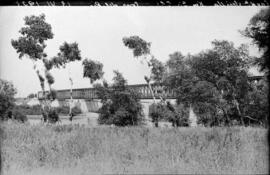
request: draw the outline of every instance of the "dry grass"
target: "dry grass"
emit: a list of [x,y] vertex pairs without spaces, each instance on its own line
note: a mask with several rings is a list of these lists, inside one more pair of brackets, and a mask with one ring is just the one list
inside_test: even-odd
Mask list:
[[20,174],[44,174],[48,175],[59,174],[89,174],[120,173],[128,174],[149,173],[153,174],[162,173],[187,173],[214,174],[218,173],[229,174],[249,174],[268,173],[268,143],[267,138],[268,130],[261,128],[240,127],[232,128],[181,128],[177,129],[161,128],[146,128],[140,127],[118,128],[103,127],[93,128],[87,128],[76,126],[47,126],[39,125],[33,126],[10,123],[6,123],[1,125],[4,132],[2,135],[2,145],[3,173],[15,175]]

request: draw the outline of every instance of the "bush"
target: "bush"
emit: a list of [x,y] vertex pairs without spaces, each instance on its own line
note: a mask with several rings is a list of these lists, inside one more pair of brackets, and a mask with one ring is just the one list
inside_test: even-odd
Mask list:
[[28,120],[26,115],[23,114],[17,111],[14,111],[12,115],[13,115],[13,119],[14,119],[23,123],[27,121]]
[[168,111],[165,105],[161,103],[156,103],[158,104],[152,103],[154,104],[150,105],[149,110],[149,116],[151,117],[152,121],[155,125],[157,128],[158,126],[158,122],[163,119],[170,118],[172,118],[173,117],[171,111]]
[[[69,110],[70,110],[68,106],[60,106],[62,107],[57,107],[56,110],[58,114],[67,115],[69,114]],[[72,113],[73,115],[77,115],[82,113],[81,109],[76,106],[72,108]]]
[[182,104],[178,104],[180,105],[177,105],[174,107],[175,111],[175,125],[178,127],[186,127],[190,125],[189,116],[189,112],[187,108],[183,106],[185,105]]
[[42,113],[44,120],[44,122],[48,122],[47,121],[50,123],[57,123],[55,122],[59,121],[59,116],[57,110],[53,108],[52,108],[48,110],[44,110],[47,111]]
[[11,82],[9,82],[5,80],[0,79],[0,120],[7,120],[8,118],[8,114],[12,109],[14,106],[14,100],[15,102],[14,95],[16,94],[16,90]]
[[137,125],[141,124],[143,120],[142,107],[139,101],[139,98],[137,93],[129,90],[126,90],[123,92],[114,91],[110,93],[111,99],[103,103],[103,104],[99,111],[100,114],[98,120],[99,124],[107,124],[109,125],[113,124],[117,126]]
[[170,102],[165,103],[161,103],[161,102],[159,103],[150,105],[149,110],[149,115],[152,119],[152,122],[156,125],[154,126],[158,127],[158,122],[164,120],[162,121],[167,121],[171,122],[173,127],[188,126],[189,126],[188,111],[182,104],[175,106],[171,105]]
[[42,115],[42,110],[41,105],[35,105],[31,106],[27,105],[16,105],[13,110],[14,111],[21,113],[24,115]]
[[99,114],[98,123],[101,124],[106,124],[110,125],[113,124],[117,126],[140,125],[143,121],[142,105],[141,105],[139,97],[141,95],[135,91],[128,89],[127,90],[126,81],[123,77],[122,74],[115,70],[115,77],[113,78],[114,82],[110,88],[106,82],[104,82],[102,87],[102,85],[96,85],[97,93],[98,97],[101,98],[102,106],[99,110],[100,116]]

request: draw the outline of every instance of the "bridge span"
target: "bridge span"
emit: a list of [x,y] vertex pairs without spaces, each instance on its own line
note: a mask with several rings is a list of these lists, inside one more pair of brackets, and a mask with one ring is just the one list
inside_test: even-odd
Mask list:
[[[72,106],[76,106],[80,108],[83,112],[97,112],[98,110],[101,106],[101,100],[97,97],[96,90],[95,88],[82,88],[78,89],[73,89],[72,92]],[[128,85],[128,88],[138,92],[140,93],[140,101],[143,107],[143,109],[145,116],[148,116],[149,111],[149,107],[153,102],[151,92],[147,84],[138,84],[136,85]],[[175,104],[176,100],[176,93],[173,91],[165,88],[164,86],[156,84],[152,84],[152,86],[153,92],[158,101],[160,101],[159,99],[160,95]],[[70,101],[70,89],[66,89],[62,90],[58,90],[56,94],[56,100],[52,101],[52,105],[56,107],[59,106],[68,106],[71,104]],[[38,99],[41,100],[43,99],[43,95],[41,91],[39,92],[38,93]]]
[[[72,98],[75,99],[98,99],[95,88],[80,88],[78,89],[73,89],[72,92]],[[161,95],[164,97],[172,99],[176,99],[176,93],[173,91],[165,88],[164,86],[156,84],[152,84],[152,88],[155,96],[157,99]],[[147,84],[138,84],[136,85],[128,85],[128,88],[138,92],[140,93],[140,98],[143,99],[152,99],[151,91],[150,90]],[[56,96],[57,99],[59,100],[70,99],[70,89],[65,89],[63,90],[58,90]],[[38,91],[38,99],[40,99],[40,101],[43,97],[41,90],[39,93]]]
[[[97,112],[101,105],[100,99],[98,99],[95,88],[81,88],[79,89],[73,89],[72,92],[73,103],[72,106],[76,106],[80,108],[83,112]],[[151,92],[147,84],[139,84],[135,85],[128,85],[128,88],[136,91],[140,93],[140,97],[144,110],[144,114],[147,116],[149,112],[149,107],[153,102]],[[168,100],[173,104],[175,104],[176,100],[176,93],[172,90],[169,89],[162,85],[158,84],[152,84],[153,93],[159,102],[159,99],[160,95]],[[52,104],[55,106],[68,106],[70,105],[69,101],[70,97],[70,89],[65,89],[63,90],[58,90],[56,95],[56,99]],[[257,82],[263,78],[263,76],[251,76],[253,77],[249,77],[249,80],[253,82]],[[38,93],[38,99],[41,100],[43,99],[43,95],[41,91],[39,92]]]

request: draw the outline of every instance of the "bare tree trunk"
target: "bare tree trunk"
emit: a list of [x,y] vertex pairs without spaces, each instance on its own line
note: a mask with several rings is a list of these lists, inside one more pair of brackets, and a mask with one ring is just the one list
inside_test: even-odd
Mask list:
[[72,81],[71,75],[70,68],[68,68],[69,75],[70,85],[70,99],[69,112],[70,120],[72,121],[73,116],[72,111],[73,99],[73,95],[72,97],[73,93],[72,95],[73,89],[73,79]]
[[73,99],[72,95],[73,89],[73,81],[71,77],[70,67],[68,67],[68,71],[70,86],[70,94],[69,109],[69,114],[71,122],[72,120],[72,116],[73,118],[72,111]]
[[73,114],[72,113],[73,98],[72,92],[73,94],[73,87],[72,89],[73,82],[71,78],[70,77],[70,82],[71,86],[70,91],[70,99],[69,112],[70,120],[72,121]]
[[[154,93],[152,87],[150,83],[150,80],[145,79],[148,85],[148,87],[150,90],[154,103],[155,106],[156,104],[156,99],[154,95]],[[158,118],[157,118],[153,121],[156,128],[157,126],[158,128]]]
[[233,93],[233,100],[237,110],[239,117],[240,115],[241,125],[244,125],[244,122],[242,114],[240,110],[238,101],[235,99],[235,95]]
[[42,92],[42,95],[43,99],[39,102],[41,102],[41,106],[43,115],[43,122],[46,122],[47,120],[47,114],[45,108],[46,104],[45,100],[46,101],[44,84],[44,80],[43,83],[40,79],[41,75],[40,76],[39,70],[37,70],[35,62],[33,60],[33,66],[34,64],[33,68],[35,71],[37,75],[40,82],[40,84]]
[[[45,78],[43,77],[42,76],[39,71],[36,67],[36,63],[33,61],[34,66],[33,67],[36,72],[37,75],[39,79],[42,91],[43,99],[41,102],[41,104],[43,115],[43,121],[45,122],[49,121],[48,120],[49,113],[46,110],[50,111],[51,109],[51,103],[49,98],[48,100],[46,96],[45,85]],[[52,91],[50,84],[48,83],[49,89],[50,94]],[[47,70],[44,70],[45,74],[47,73]],[[43,81],[41,79],[42,77]],[[46,109],[47,108],[49,109]]]

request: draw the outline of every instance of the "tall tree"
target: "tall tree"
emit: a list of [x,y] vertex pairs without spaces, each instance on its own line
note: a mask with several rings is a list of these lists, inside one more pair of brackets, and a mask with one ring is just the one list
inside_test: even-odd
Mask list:
[[[152,80],[156,83],[161,83],[162,81],[165,70],[163,63],[158,60],[152,55],[150,50],[151,44],[151,43],[144,40],[138,36],[132,36],[128,37],[123,37],[123,41],[124,45],[133,51],[133,56],[136,58],[142,58],[141,63],[146,62],[149,68],[150,68],[151,74],[148,76],[145,75],[144,78],[150,90],[154,103],[155,104],[156,104],[156,100],[155,95],[153,89],[151,85],[151,80]],[[160,95],[160,98],[163,102],[163,99]],[[158,123],[155,123],[155,126],[158,126]],[[156,120],[154,121],[158,122],[158,120]]]
[[52,65],[58,68],[68,68],[68,73],[70,84],[70,98],[69,113],[70,119],[71,121],[73,116],[72,112],[72,108],[73,100],[72,96],[73,84],[73,80],[71,74],[71,70],[70,66],[69,66],[71,62],[79,61],[83,58],[81,58],[80,51],[76,42],[70,44],[66,42],[64,42],[59,48],[60,52],[56,55],[58,56],[53,57],[48,64]]
[[[163,84],[166,85],[164,89],[170,90],[174,89],[173,90],[178,94],[184,93],[187,96],[182,96],[177,99],[177,105],[172,108],[174,106],[170,105],[167,101],[167,106],[170,110],[174,112],[174,116],[173,121],[176,122],[175,126],[185,125],[189,125],[196,126],[197,122],[196,120],[197,118],[193,111],[194,109],[194,100],[190,98],[190,94],[186,94],[191,88],[194,88],[197,78],[194,73],[190,66],[187,63],[187,61],[190,56],[191,55],[183,56],[181,52],[173,52],[175,53],[170,54],[168,59],[165,65],[165,69],[164,78]],[[179,110],[178,114],[179,113],[185,114],[180,116],[175,114]],[[178,122],[181,121],[186,123],[186,124]],[[188,115],[189,116],[184,116],[184,115]]]
[[[172,59],[167,62],[168,70],[171,70],[166,79],[166,84],[175,90],[178,95],[178,103],[182,102],[193,105],[196,111],[199,115],[200,122],[207,123],[211,125],[219,125],[221,121],[226,123],[234,119],[244,124],[243,105],[250,86],[249,85],[247,73],[248,67],[248,63],[250,59],[246,47],[242,45],[236,49],[233,44],[227,41],[220,41],[216,40],[212,42],[213,48],[183,60],[181,56],[179,60]],[[225,119],[221,117],[225,115]]]
[[[54,79],[50,73],[51,66],[46,65],[47,62],[48,64],[47,55],[44,51],[46,47],[45,41],[53,38],[53,35],[51,25],[45,21],[45,16],[46,15],[42,14],[38,16],[31,15],[33,16],[26,16],[24,19],[25,23],[25,27],[22,27],[19,33],[22,35],[16,40],[11,40],[12,45],[19,55],[19,59],[25,56],[33,61],[33,67],[39,79],[44,99],[42,103],[42,106],[44,114],[44,121],[48,120],[47,119],[49,114],[48,110],[51,111],[50,103],[55,97],[55,91],[51,90],[51,86],[54,82]],[[44,70],[45,78],[42,76],[41,71],[37,67],[37,62],[42,61],[44,64]],[[45,80],[46,78],[49,88],[49,94],[45,94]]]
[[270,17],[270,7],[267,7],[262,9],[256,14],[251,18],[249,23],[245,30],[240,32],[243,34],[243,35],[252,39],[254,44],[256,44],[263,53],[261,57],[254,60],[255,61],[254,63],[260,66],[261,70],[264,71],[268,72],[269,70],[269,39],[270,41],[269,35],[270,27],[269,29]]

